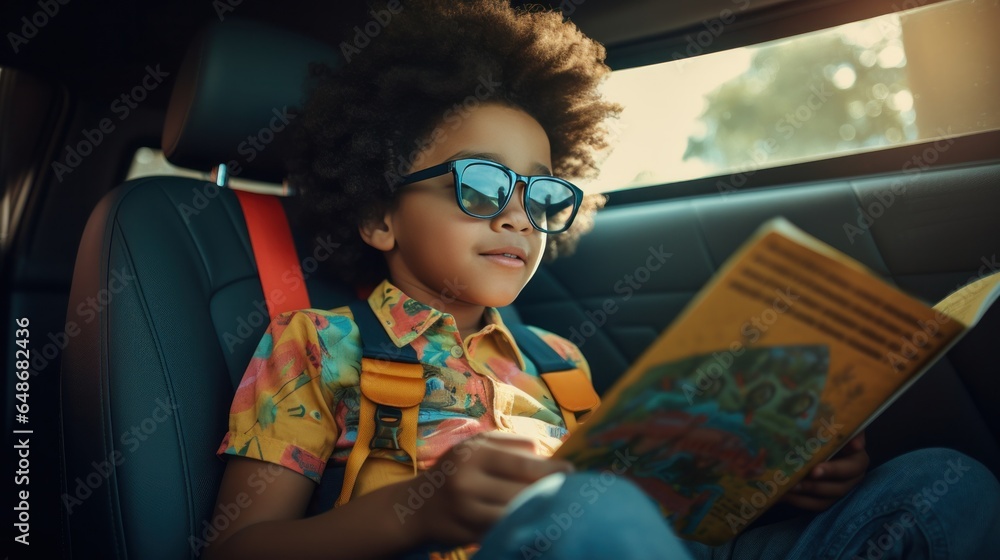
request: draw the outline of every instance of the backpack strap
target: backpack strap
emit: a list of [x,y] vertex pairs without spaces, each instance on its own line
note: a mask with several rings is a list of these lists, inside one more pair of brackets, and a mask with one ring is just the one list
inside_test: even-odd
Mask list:
[[[348,457],[341,491],[336,506],[348,503],[361,477],[369,488],[358,490],[363,491],[415,476],[417,471],[416,446],[419,405],[425,394],[424,372],[411,345],[399,348],[391,340],[367,301],[358,301],[349,305],[361,335],[363,356],[361,366],[361,400],[356,441]],[[534,332],[522,324],[508,327],[525,357],[535,364],[561,411],[568,430],[573,431],[599,406],[600,400],[586,375],[571,362],[563,358]],[[407,452],[413,468],[391,460],[368,457],[373,449]],[[369,476],[360,477],[361,469],[367,465]]]
[[336,506],[348,503],[355,488],[360,473],[372,450],[404,451],[409,457],[412,468],[390,468],[389,464],[400,465],[393,460],[380,460],[385,465],[376,471],[381,478],[372,484],[377,487],[402,478],[415,476],[417,472],[417,453],[416,446],[419,405],[425,394],[423,370],[412,347],[408,345],[401,348],[395,346],[366,301],[359,301],[349,305],[361,335],[363,353],[360,378],[360,406],[357,437],[346,464],[343,484]]
[[547,386],[562,414],[566,427],[571,433],[593,413],[600,406],[600,399],[585,373],[571,362],[561,356],[532,330],[523,324],[506,325],[522,353],[527,358],[536,365],[540,377]]

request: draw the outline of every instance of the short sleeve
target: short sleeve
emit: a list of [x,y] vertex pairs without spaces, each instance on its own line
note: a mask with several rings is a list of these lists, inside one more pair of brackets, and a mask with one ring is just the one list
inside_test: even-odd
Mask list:
[[349,317],[317,310],[284,312],[274,318],[260,341],[237,389],[229,413],[229,429],[216,453],[221,457],[227,454],[250,457],[281,465],[306,476],[318,483],[339,435],[335,414],[339,389],[350,384],[357,385],[361,357],[360,340],[356,326]]

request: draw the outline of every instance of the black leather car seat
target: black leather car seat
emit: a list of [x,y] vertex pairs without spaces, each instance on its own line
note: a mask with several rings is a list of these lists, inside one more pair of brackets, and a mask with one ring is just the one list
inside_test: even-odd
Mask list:
[[[195,558],[214,533],[210,520],[225,463],[214,455],[226,430],[227,414],[236,387],[269,320],[242,209],[232,190],[192,178],[147,177],[129,181],[110,191],[92,212],[81,242],[73,276],[67,320],[80,328],[66,348],[61,375],[63,529],[72,557],[115,559]],[[299,104],[310,60],[338,63],[339,55],[333,47],[257,23],[228,20],[207,30],[195,40],[177,77],[164,126],[163,148],[172,164],[206,171],[223,162],[240,177],[281,183],[284,173],[278,145],[291,108]],[[313,307],[329,308],[348,303],[355,295],[345,287],[322,280],[303,266]],[[298,238],[300,258],[309,258],[316,245]],[[246,142],[255,136],[262,150]]]

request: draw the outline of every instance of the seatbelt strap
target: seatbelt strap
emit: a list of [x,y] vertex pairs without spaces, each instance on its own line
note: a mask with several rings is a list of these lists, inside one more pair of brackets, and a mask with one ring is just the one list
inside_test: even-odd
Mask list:
[[595,411],[600,404],[600,399],[585,373],[559,354],[528,327],[522,324],[513,324],[506,326],[513,336],[518,347],[528,360],[534,363],[539,372],[539,376],[547,386],[553,398],[559,407],[567,429],[571,433]]
[[372,450],[405,451],[412,467],[401,472],[397,462],[381,459],[382,466],[376,471],[381,479],[364,481],[372,489],[417,474],[417,451],[416,447],[419,406],[426,392],[422,365],[418,362],[415,350],[409,345],[399,348],[391,340],[366,300],[349,305],[362,340],[362,355],[360,381],[360,404],[357,437],[347,460],[342,488],[336,506],[343,505],[350,500],[361,472]]
[[310,308],[311,304],[286,214],[278,198],[274,196],[233,189],[241,206],[245,219],[261,285],[269,314],[272,319],[282,312]]

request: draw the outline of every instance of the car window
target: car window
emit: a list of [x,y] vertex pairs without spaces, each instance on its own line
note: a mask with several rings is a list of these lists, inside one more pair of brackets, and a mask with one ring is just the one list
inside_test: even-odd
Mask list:
[[[1000,4],[970,0],[952,0],[753,46],[613,72],[605,87],[606,95],[624,105],[623,117],[611,125],[615,141],[597,179],[583,184],[588,192],[603,192],[733,173],[751,173],[757,169],[1000,129],[1000,99],[995,95],[1000,69],[1000,44],[990,22],[1000,21]],[[691,40],[710,40],[712,35],[695,34]]]

